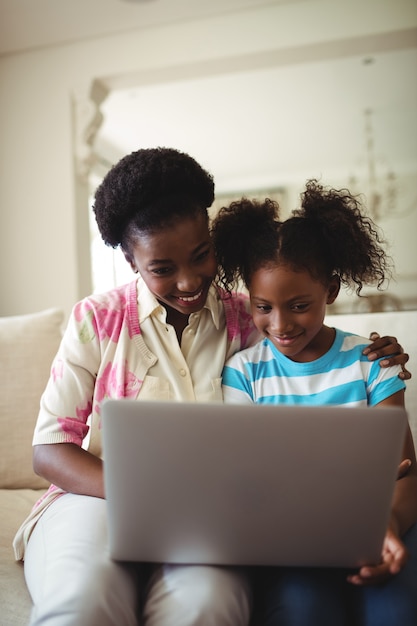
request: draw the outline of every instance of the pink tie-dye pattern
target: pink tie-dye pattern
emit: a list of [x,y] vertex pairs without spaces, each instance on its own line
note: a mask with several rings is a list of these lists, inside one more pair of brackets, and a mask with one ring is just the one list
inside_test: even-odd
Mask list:
[[109,362],[103,372],[103,374],[96,382],[96,386],[95,399],[97,403],[96,410],[100,414],[99,407],[100,403],[107,397],[115,398],[136,397],[141,383],[134,373],[128,370],[128,364],[126,360],[123,366]]
[[86,303],[82,301],[76,304],[74,308],[74,317],[77,322],[77,323],[81,323],[86,315],[89,311],[93,310],[92,306],[87,302]]
[[229,341],[232,341],[240,336],[241,341],[240,348],[241,349],[246,346],[248,339],[253,332],[254,328],[252,317],[245,307],[248,297],[241,294],[239,300],[235,301],[231,298],[236,298],[236,293],[232,297],[220,289],[220,294],[225,308],[227,331]]
[[97,334],[101,340],[108,337],[114,342],[117,343],[119,339],[124,320],[125,315],[124,311],[103,308],[99,308],[96,313],[93,323],[95,325]]
[[91,413],[92,405],[91,401],[88,401],[84,407],[77,407],[76,412],[77,418],[70,417],[68,416],[64,418],[58,417],[57,420],[61,427],[62,431],[72,436],[72,442],[81,445],[84,438],[87,435],[89,428],[86,423]]
[[51,371],[52,378],[55,383],[57,379],[61,379],[63,375],[64,364],[63,363],[62,359],[61,359],[56,358],[54,362]]
[[92,409],[92,402],[88,400],[86,406],[82,408],[78,407],[76,409],[76,413],[78,418],[86,422],[91,413]]
[[[47,491],[38,499],[34,505],[32,510],[36,510],[43,502],[44,500],[48,498],[51,493],[55,492],[58,488],[53,484],[51,484]],[[64,493],[60,494],[58,495],[64,495],[62,494]]]
[[88,315],[92,312],[91,321],[94,333],[102,340],[108,337],[114,342],[118,342],[122,328],[125,323],[128,328],[126,319],[127,301],[125,294],[121,290],[117,290],[110,304],[111,305],[94,307],[92,303],[88,301],[83,301],[77,304],[74,311],[74,317],[79,324],[83,323]]
[[85,423],[75,418],[70,417],[62,418],[57,417],[57,420],[61,427],[62,431],[70,435],[71,437],[71,442],[81,445],[84,438],[88,432],[89,428]]
[[242,338],[242,346],[246,346],[249,337],[253,331],[254,327],[253,320],[251,314],[242,307],[242,309],[240,312],[240,323],[239,325]]

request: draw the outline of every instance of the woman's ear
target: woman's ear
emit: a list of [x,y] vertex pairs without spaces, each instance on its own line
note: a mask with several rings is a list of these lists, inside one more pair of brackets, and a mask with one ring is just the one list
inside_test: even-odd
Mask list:
[[131,267],[134,273],[138,273],[138,270],[135,263],[134,259],[132,259],[131,255],[122,248],[122,251],[125,258],[128,263]]
[[330,280],[328,287],[328,292],[327,303],[328,305],[333,304],[337,297],[339,293],[340,289],[340,277],[337,275],[333,275]]

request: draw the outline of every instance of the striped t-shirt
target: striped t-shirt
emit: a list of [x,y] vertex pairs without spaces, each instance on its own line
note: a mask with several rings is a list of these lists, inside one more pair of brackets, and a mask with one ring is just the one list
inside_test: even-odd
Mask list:
[[363,348],[370,343],[368,339],[336,329],[335,341],[329,351],[315,361],[303,363],[293,361],[281,353],[269,339],[264,339],[255,345],[236,354],[228,360],[223,371],[223,394],[225,403],[242,404],[254,403],[263,404],[292,404],[364,406],[377,404],[405,387],[404,381],[399,378],[400,366],[381,368],[378,360],[371,362],[362,353]]

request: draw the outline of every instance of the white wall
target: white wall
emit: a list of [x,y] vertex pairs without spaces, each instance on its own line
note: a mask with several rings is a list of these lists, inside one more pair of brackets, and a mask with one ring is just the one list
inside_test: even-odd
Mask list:
[[200,62],[204,65],[246,55],[249,60],[301,45],[344,37],[389,31],[417,25],[415,0],[351,0],[349,12],[341,16],[338,4],[332,0],[319,0],[264,8],[197,22],[193,22],[102,38],[0,58],[0,151],[1,173],[0,198],[0,315],[20,314],[58,305],[68,313],[73,303],[85,294],[90,280],[87,243],[76,231],[89,225],[77,196],[80,191],[74,184],[72,111],[71,98],[78,97],[78,111],[82,108],[93,80],[138,72],[169,71],[170,67]]

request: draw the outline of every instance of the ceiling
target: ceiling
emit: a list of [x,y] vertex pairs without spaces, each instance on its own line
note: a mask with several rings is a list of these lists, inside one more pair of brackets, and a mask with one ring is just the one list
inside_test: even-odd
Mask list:
[[[416,171],[417,165],[417,39],[415,28],[409,39],[390,37],[361,47],[354,42],[333,56],[331,48],[320,58],[315,58],[307,47],[302,56],[283,65],[270,60],[267,64],[250,70],[241,67],[205,75],[197,65],[194,76],[171,75],[170,80],[147,84],[140,80],[126,88],[113,89],[101,107],[105,119],[96,138],[95,149],[102,161],[111,163],[140,146],[174,146],[190,153],[214,174],[218,190],[230,191],[282,185],[291,180],[315,176],[328,180],[333,176],[348,176],[366,168],[365,110],[371,109],[375,157],[382,171],[390,168]],[[70,0],[37,0],[34,11],[35,0],[0,0],[0,55],[13,54],[141,28],[291,2],[300,0],[174,0]]]
[[197,0],[71,0],[67,2],[63,0],[0,0],[0,55],[26,51],[32,49],[72,42],[145,28],[234,12],[251,8],[283,4],[297,0],[211,0],[207,1]]

